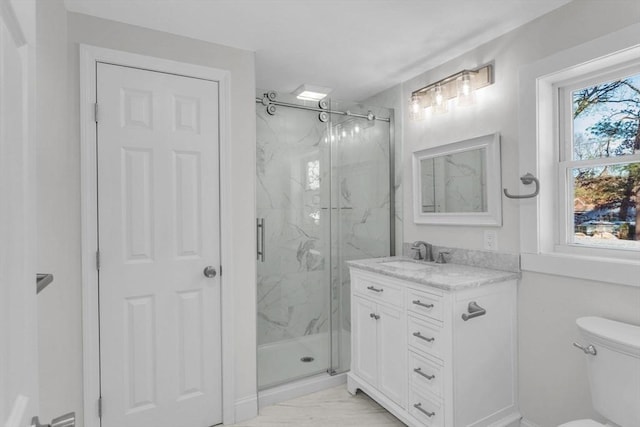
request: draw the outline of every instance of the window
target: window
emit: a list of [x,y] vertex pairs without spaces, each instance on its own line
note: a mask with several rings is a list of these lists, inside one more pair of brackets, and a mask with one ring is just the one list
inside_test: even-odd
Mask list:
[[[519,141],[519,175],[530,172],[538,175],[541,189],[536,199],[520,203],[520,245],[522,270],[560,276],[632,286],[640,286],[640,249],[637,245],[638,240],[620,239],[616,234],[625,224],[586,224],[585,213],[592,215],[596,204],[603,206],[602,216],[593,220],[614,223],[625,198],[615,191],[600,191],[610,199],[584,200],[580,196],[586,193],[593,197],[592,185],[605,186],[604,179],[618,184],[628,177],[630,167],[640,163],[640,154],[637,146],[630,150],[613,124],[617,121],[613,114],[620,107],[615,107],[608,113],[606,103],[586,103],[590,108],[574,108],[574,95],[577,106],[583,95],[593,94],[596,87],[632,78],[636,81],[640,72],[640,44],[638,40],[639,23],[567,49],[521,67],[519,71],[518,115]],[[605,235],[611,233],[616,239],[593,238],[593,234]],[[586,230],[590,226],[605,225],[611,229]],[[633,120],[628,120],[619,124],[633,127]],[[626,221],[631,225],[632,220],[627,213]],[[623,244],[637,248],[621,248]],[[617,247],[610,245],[611,241],[616,241]],[[606,129],[616,131],[607,134]],[[609,141],[603,136],[612,136]],[[619,106],[621,102],[610,102]],[[635,204],[637,216],[637,194]]]
[[640,251],[640,66],[602,75],[560,87],[560,121],[559,204],[561,208],[560,235],[561,239],[558,243],[572,246],[633,251]]
[[312,161],[308,161],[306,167],[306,186],[307,190],[318,190],[320,187],[320,164],[319,160],[314,160]]

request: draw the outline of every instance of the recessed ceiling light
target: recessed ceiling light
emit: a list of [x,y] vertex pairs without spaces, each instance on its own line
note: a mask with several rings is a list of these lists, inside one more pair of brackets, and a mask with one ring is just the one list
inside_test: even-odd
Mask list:
[[301,100],[318,101],[326,97],[332,90],[332,89],[324,87],[306,84],[303,84],[291,93]]

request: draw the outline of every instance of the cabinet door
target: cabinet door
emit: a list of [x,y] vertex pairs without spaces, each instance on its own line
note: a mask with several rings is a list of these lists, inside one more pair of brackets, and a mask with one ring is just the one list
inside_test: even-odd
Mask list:
[[406,318],[403,310],[378,304],[378,314],[380,317],[378,321],[378,369],[379,377],[378,386],[379,390],[396,403],[404,408],[406,401],[406,393],[408,377],[406,367],[407,350],[406,335]]
[[[465,426],[474,425],[477,421],[515,407],[516,403],[516,356],[515,351],[516,345],[515,301],[514,284],[511,289],[484,295],[479,292],[468,295],[459,295],[454,307],[454,349],[453,356],[455,369],[454,384],[456,410],[455,415],[455,425]],[[485,315],[464,321],[460,316],[468,311],[468,304],[473,301],[486,310]]]
[[352,316],[353,322],[353,347],[352,351],[353,365],[353,369],[358,376],[372,385],[377,387],[377,367],[378,363],[377,356],[377,320],[372,315],[377,315],[376,310],[376,304],[366,299],[359,297],[354,297],[353,307],[354,311]]

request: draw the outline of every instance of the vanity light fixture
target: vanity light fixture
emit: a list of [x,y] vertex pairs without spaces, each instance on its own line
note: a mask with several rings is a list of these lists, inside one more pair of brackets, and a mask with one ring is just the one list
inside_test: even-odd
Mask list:
[[475,92],[476,90],[494,83],[493,76],[493,64],[488,64],[475,69],[460,71],[436,82],[428,85],[412,92],[410,102],[410,120],[421,120],[424,116],[424,110],[431,107],[434,113],[443,113],[447,112],[451,100],[457,100],[457,106],[466,106],[475,104]]
[[300,86],[291,93],[301,100],[314,101],[318,101],[326,97],[333,89],[314,85],[303,84]]

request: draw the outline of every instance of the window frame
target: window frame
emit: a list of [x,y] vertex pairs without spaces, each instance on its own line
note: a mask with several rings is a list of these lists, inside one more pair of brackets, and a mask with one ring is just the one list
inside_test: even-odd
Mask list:
[[[520,236],[521,270],[526,271],[624,285],[640,287],[640,257],[636,251],[625,251],[586,247],[574,247],[566,244],[561,245],[559,235],[563,226],[566,239],[566,218],[561,226],[559,219],[565,204],[559,202],[562,191],[565,201],[567,189],[559,185],[561,173],[559,166],[560,158],[559,141],[560,133],[558,116],[560,107],[558,88],[593,77],[601,76],[607,71],[620,70],[640,61],[640,46],[637,35],[640,31],[640,24],[633,24],[622,29],[554,54],[521,67],[519,71],[519,174],[530,172],[539,177],[541,188],[539,196],[533,199],[520,201]],[[623,252],[630,253],[630,257],[620,256]]]
[[573,160],[574,149],[573,144],[574,131],[573,126],[573,92],[591,86],[632,76],[640,75],[640,58],[626,63],[603,67],[601,70],[584,75],[580,75],[554,85],[554,91],[557,92],[558,106],[556,115],[558,135],[556,142],[559,156],[557,176],[558,206],[558,226],[556,232],[558,238],[554,246],[555,251],[570,254],[583,254],[608,258],[624,258],[633,259],[640,258],[640,248],[634,249],[592,246],[587,244],[577,243],[573,240],[574,228],[574,190],[572,169],[624,164],[640,162],[640,152],[633,154],[584,160]]

